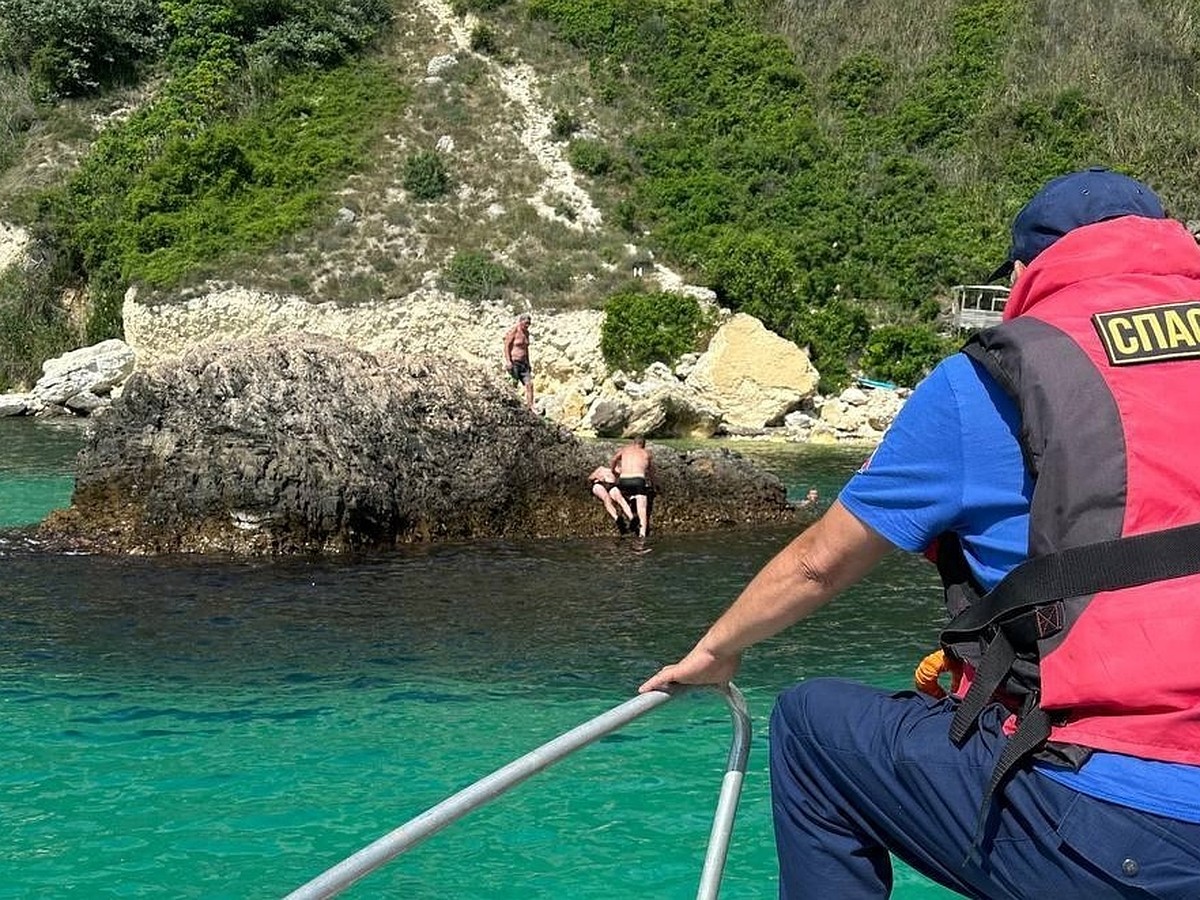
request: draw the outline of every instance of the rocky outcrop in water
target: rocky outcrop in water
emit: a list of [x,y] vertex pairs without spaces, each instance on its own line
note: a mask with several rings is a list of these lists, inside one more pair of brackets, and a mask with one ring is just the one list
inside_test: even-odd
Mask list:
[[[100,418],[80,455],[72,506],[47,518],[40,532],[57,543],[101,551],[277,553],[354,550],[418,541],[510,537],[556,537],[608,533],[614,526],[588,491],[586,477],[617,445],[586,441],[526,410],[508,385],[489,371],[456,362],[368,353],[331,338],[293,335],[198,347],[177,362],[134,373],[117,402]],[[662,492],[654,508],[655,531],[691,531],[794,519],[781,482],[729,451],[680,452],[653,444]]]

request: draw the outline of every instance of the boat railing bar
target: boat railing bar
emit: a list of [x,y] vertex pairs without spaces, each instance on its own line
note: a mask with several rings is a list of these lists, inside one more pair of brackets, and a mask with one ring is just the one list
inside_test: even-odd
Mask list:
[[[696,689],[691,686],[672,686],[669,691],[653,691],[641,694],[580,725],[471,784],[362,849],[287,895],[285,900],[314,900],[331,897],[407,850],[535,774],[679,695]],[[734,732],[697,893],[698,900],[716,900],[746,768],[751,736],[750,720],[742,693],[733,685],[715,687],[727,701],[733,722]]]

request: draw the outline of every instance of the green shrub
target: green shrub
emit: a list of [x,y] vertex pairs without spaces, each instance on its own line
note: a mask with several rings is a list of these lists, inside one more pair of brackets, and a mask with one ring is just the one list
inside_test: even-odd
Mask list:
[[624,198],[617,203],[613,220],[615,224],[625,232],[632,235],[641,231],[638,224],[637,217],[638,213],[637,204],[628,198]]
[[828,95],[831,102],[846,109],[861,112],[867,112],[877,105],[884,86],[888,80],[888,71],[883,61],[873,54],[861,54],[849,58],[839,65],[829,80]]
[[130,79],[141,65],[157,58],[166,47],[167,35],[161,5],[155,0],[0,0],[0,59],[11,68],[26,68],[31,72],[34,94],[49,98],[90,94],[105,85]]
[[710,334],[713,323],[695,298],[678,294],[661,292],[647,293],[632,289],[610,296],[605,305],[605,317],[601,331],[601,352],[609,366],[630,371],[639,371],[656,361],[672,364],[684,353],[700,349],[701,342]]
[[897,133],[907,148],[914,149],[930,146],[947,147],[961,140],[973,124],[985,93],[1002,83],[1003,72],[996,61],[1015,17],[1015,0],[968,0],[957,5],[951,16],[951,38],[947,50],[932,60],[898,108],[896,122]]
[[[389,0],[260,0],[250,5],[234,2],[242,26],[236,31],[246,46],[246,58],[266,61],[273,65],[292,68],[299,66],[332,67],[346,60],[373,41],[386,27],[394,14]],[[212,0],[192,0],[204,4]]]
[[495,55],[500,49],[499,36],[495,29],[485,23],[480,23],[472,29],[469,40],[470,50],[486,55]]
[[112,266],[106,266],[89,280],[90,307],[85,326],[84,341],[86,345],[94,344],[107,339],[123,337],[123,317],[124,283]]
[[388,0],[140,0],[0,0],[0,58],[11,67],[28,67],[37,92],[48,97],[84,95],[112,83],[131,79],[145,64],[154,62],[168,49],[177,70],[184,70],[200,61],[222,41],[242,60],[277,68],[336,66],[373,41],[389,23],[394,13]]
[[870,326],[865,310],[840,298],[832,298],[823,305],[800,310],[791,337],[798,346],[809,346],[810,357],[820,373],[819,389],[826,394],[835,393],[850,382],[850,374],[859,352],[870,335]]
[[1041,186],[1044,174],[1066,172],[1075,167],[1078,161],[1104,158],[1100,136],[1109,126],[1108,116],[1098,103],[1076,87],[1059,92],[1036,95],[1003,112],[992,125],[992,140],[1003,149],[998,160],[1005,178],[1025,185],[1024,193],[1029,196]]
[[168,54],[177,71],[185,70],[201,61],[215,49],[223,47],[233,48],[239,63],[248,63],[253,68],[331,67],[345,61],[376,39],[390,23],[394,13],[388,0],[161,0],[174,38]]
[[464,299],[476,302],[498,299],[509,281],[509,274],[506,268],[493,260],[489,254],[481,251],[462,251],[455,254],[451,260],[447,271],[447,281],[452,290]]
[[892,326],[880,326],[871,333],[861,357],[860,364],[867,375],[911,387],[916,385],[939,362],[957,347],[954,342],[942,337],[927,325]]
[[780,333],[786,333],[796,309],[798,273],[794,252],[782,245],[779,236],[760,230],[743,233],[731,230],[715,241],[705,260],[705,273],[721,301],[735,310],[745,312],[760,319],[770,328]]
[[566,109],[558,108],[553,115],[550,132],[553,140],[560,141],[568,140],[580,129],[580,123],[576,116]]
[[259,103],[250,117],[234,118],[221,108],[232,73],[218,58],[170,81],[154,103],[142,108],[123,125],[107,129],[67,185],[44,196],[41,208],[57,245],[77,260],[82,277],[108,285],[119,295],[131,280],[165,288],[224,255],[259,250],[311,224],[332,188],[346,174],[365,163],[385,109],[394,109],[403,96],[388,72],[373,64],[351,64],[326,72],[301,72],[281,77],[274,86],[278,94]]
[[476,13],[493,11],[505,5],[509,0],[451,0],[450,5],[452,12],[460,17],[472,12]]
[[611,171],[614,165],[614,157],[610,149],[602,142],[589,139],[574,139],[569,143],[567,157],[573,167],[584,173],[595,177],[603,175]]
[[563,218],[570,222],[575,222],[578,216],[578,212],[575,208],[566,198],[559,197],[554,199],[553,208],[555,215]]
[[0,275],[0,393],[30,387],[40,377],[42,362],[61,354],[75,346],[61,301],[60,279],[40,269],[28,272],[17,266],[11,266]]
[[432,201],[444,195],[449,190],[450,178],[441,154],[434,151],[421,151],[411,156],[405,161],[402,178],[403,185],[418,201]]

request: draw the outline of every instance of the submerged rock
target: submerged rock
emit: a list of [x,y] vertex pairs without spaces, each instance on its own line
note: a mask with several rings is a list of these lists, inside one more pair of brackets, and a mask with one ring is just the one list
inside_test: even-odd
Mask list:
[[[616,444],[586,443],[523,408],[511,386],[489,371],[454,361],[367,353],[330,337],[291,335],[198,347],[178,361],[133,374],[115,404],[100,418],[80,455],[71,508],[51,515],[38,530],[56,543],[100,551],[276,553],[343,551],[430,540],[511,537],[559,537],[608,533],[613,525],[587,487],[586,474],[610,455]],[[661,489],[652,520],[655,531],[688,531],[794,519],[781,482],[730,451],[681,452],[653,444]]]

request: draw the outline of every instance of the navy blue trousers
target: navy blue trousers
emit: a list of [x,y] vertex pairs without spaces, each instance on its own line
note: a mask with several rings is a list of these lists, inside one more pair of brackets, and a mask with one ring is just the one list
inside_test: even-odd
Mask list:
[[1026,766],[1014,772],[1005,785],[981,842],[982,852],[968,862],[984,790],[1006,740],[1000,728],[1005,714],[999,706],[985,710],[978,729],[960,749],[947,737],[955,703],[912,692],[893,693],[843,680],[814,678],[780,695],[771,718],[770,757],[773,809],[782,899],[862,900],[888,897],[892,886],[891,853],[940,884],[968,897],[1052,900],[1103,900],[1107,898],[1200,899],[1200,824],[1180,822],[1102,801],[1072,790]]

